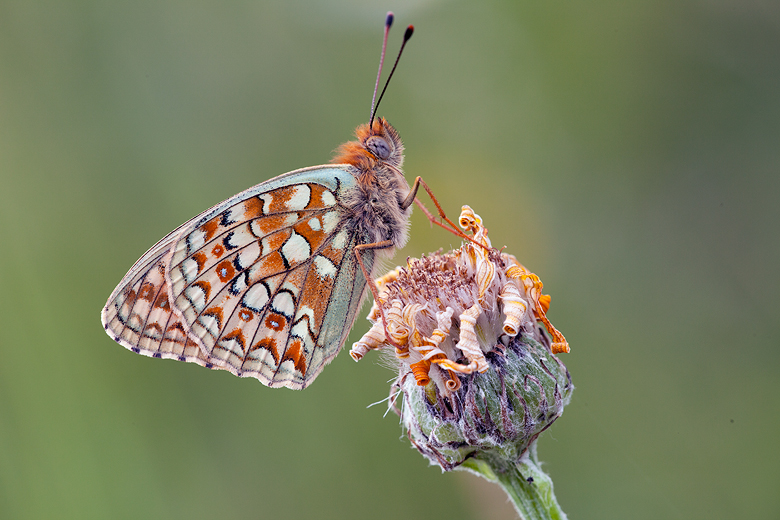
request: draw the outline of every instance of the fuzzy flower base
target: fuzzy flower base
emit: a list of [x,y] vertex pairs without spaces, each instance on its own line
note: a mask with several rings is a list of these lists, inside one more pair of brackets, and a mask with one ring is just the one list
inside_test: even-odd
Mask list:
[[[545,316],[551,299],[541,293],[542,282],[512,256],[492,248],[481,218],[465,205],[458,223],[473,236],[460,249],[409,260],[406,267],[396,269],[376,281],[379,297],[368,316],[374,326],[353,347],[350,354],[357,361],[372,349],[394,349],[400,370],[391,392],[391,401],[416,449],[444,470],[468,469],[502,485],[524,518],[565,518],[552,493],[552,484],[535,463],[535,439],[561,415],[573,389],[568,371],[555,354],[570,351],[567,341]],[[528,509],[529,505],[548,512],[541,516]],[[401,407],[396,406],[400,392]]]
[[447,470],[453,469],[472,457],[487,460],[495,459],[510,461],[518,461],[534,440],[562,414],[564,406],[568,403],[573,389],[566,368],[539,343],[528,337],[514,337],[503,350],[488,353],[490,370],[461,377],[462,386],[455,392],[445,395],[426,387],[419,387],[412,378],[405,378],[400,384],[403,400],[401,417],[413,445],[432,462]]

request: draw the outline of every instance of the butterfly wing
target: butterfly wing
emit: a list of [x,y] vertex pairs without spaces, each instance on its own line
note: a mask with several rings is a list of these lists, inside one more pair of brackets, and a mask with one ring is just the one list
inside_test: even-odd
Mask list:
[[[339,350],[347,336],[365,293],[365,280],[355,259],[354,246],[365,241],[354,226],[340,201],[357,185],[347,166],[332,165],[297,170],[255,186],[202,213],[167,236],[140,259],[113,293],[103,311],[103,324],[116,341],[138,353],[193,362],[210,367],[224,369],[242,377],[254,377],[269,386],[300,389],[308,385]],[[373,266],[373,252],[367,250],[362,257],[369,269]]]
[[175,240],[177,231],[166,237],[146,253],[133,267],[117,287],[104,308],[101,316],[105,329],[114,340],[135,352],[155,357],[173,358],[197,362],[205,366],[208,361],[194,342],[184,349],[188,334],[186,325],[173,313],[169,303],[168,287],[165,281],[165,273],[171,246]]

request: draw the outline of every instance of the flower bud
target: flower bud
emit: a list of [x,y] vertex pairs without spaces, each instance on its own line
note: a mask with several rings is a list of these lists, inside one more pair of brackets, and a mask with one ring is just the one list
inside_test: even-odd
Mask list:
[[[359,360],[371,349],[393,348],[400,372],[393,386],[392,404],[401,417],[413,445],[432,462],[447,470],[455,469],[470,457],[490,462],[493,467],[517,463],[542,431],[561,415],[573,389],[568,371],[554,354],[570,351],[565,338],[546,318],[550,298],[541,293],[542,283],[512,256],[492,248],[481,218],[465,205],[458,222],[474,238],[457,250],[408,260],[406,267],[396,269],[376,281],[379,297],[368,316],[373,328],[352,348],[352,359]],[[402,397],[400,409],[396,406],[398,391]]]
[[564,407],[569,401],[573,387],[567,369],[545,346],[529,336],[521,335],[510,339],[506,347],[495,349],[487,355],[488,371],[458,376],[461,383],[459,390],[446,395],[430,385],[418,387],[412,377],[404,377],[399,383],[403,399],[401,418],[413,445],[432,462],[447,470],[453,469],[471,457],[485,460],[496,459],[511,462],[518,461],[534,440],[561,415]]

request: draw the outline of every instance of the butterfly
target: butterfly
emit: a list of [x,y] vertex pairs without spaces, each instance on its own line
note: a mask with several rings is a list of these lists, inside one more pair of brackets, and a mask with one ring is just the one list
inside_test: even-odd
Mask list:
[[[407,240],[411,207],[420,186],[431,192],[418,177],[411,189],[402,172],[403,145],[397,132],[385,119],[373,117],[377,106],[372,102],[371,120],[356,129],[357,140],[342,144],[331,164],[295,170],[256,185],[212,207],[175,229],[145,253],[131,268],[108,299],[101,316],[105,330],[116,342],[138,354],[196,363],[209,368],[228,370],[239,377],[253,377],[269,387],[305,388],[337,354],[346,339],[369,288],[377,297],[373,279],[378,269],[378,257],[403,246]],[[381,73],[392,13],[388,13],[377,84]],[[414,29],[408,26],[398,58]]]

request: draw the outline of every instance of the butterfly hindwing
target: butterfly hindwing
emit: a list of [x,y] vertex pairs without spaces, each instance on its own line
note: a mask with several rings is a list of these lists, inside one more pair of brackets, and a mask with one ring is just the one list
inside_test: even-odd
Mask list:
[[[255,377],[268,386],[306,387],[338,352],[351,327],[365,291],[365,281],[355,259],[354,246],[364,240],[346,223],[344,208],[338,201],[355,185],[355,178],[344,166],[321,166],[294,171],[246,190],[189,221],[149,251],[127,275],[104,308],[104,323],[118,342],[137,352],[158,357],[169,357],[224,369],[243,377]],[[162,306],[147,301],[151,290]],[[373,253],[363,257],[372,266]]]
[[105,328],[116,341],[137,353],[155,357],[168,358],[191,361],[208,367],[209,361],[191,340],[187,346],[188,331],[180,318],[173,313],[170,305],[168,287],[164,277],[170,246],[175,238],[172,234],[161,241],[139,260],[112,295],[102,313],[102,319]]

